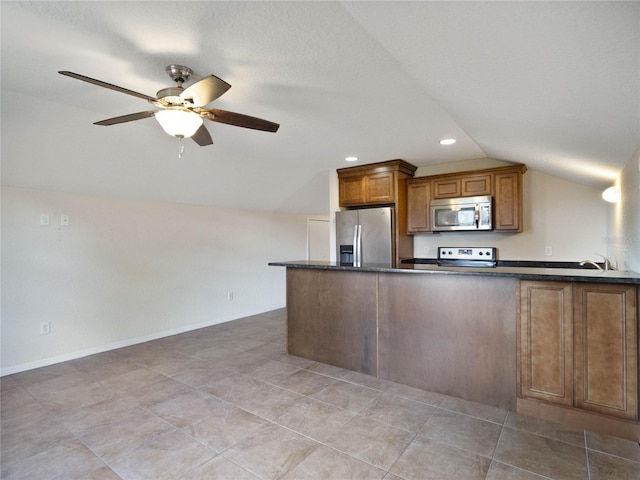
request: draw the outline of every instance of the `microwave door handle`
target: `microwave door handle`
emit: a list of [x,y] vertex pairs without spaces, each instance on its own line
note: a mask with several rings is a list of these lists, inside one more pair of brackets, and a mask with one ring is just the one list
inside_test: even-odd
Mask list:
[[476,203],[475,206],[475,217],[476,229],[479,229],[480,225],[480,207],[478,203]]

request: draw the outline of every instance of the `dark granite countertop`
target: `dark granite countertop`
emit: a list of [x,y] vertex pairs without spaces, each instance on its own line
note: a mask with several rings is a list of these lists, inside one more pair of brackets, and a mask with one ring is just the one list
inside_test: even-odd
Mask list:
[[[636,272],[616,270],[602,271],[592,268],[565,268],[549,267],[550,262],[533,262],[507,261],[499,262],[498,267],[461,267],[439,266],[433,262],[424,262],[402,263],[399,267],[395,268],[382,264],[364,264],[360,267],[341,265],[334,262],[310,261],[293,261],[269,262],[269,266],[281,266],[289,268],[327,269],[334,270],[397,273],[442,274],[448,274],[476,276],[488,276],[511,277],[529,280],[563,281],[632,284],[640,285],[640,274]],[[566,265],[572,265],[571,261]]]

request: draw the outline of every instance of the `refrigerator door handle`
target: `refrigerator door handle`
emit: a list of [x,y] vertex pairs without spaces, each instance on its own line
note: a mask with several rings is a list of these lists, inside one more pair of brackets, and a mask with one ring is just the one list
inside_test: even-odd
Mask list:
[[362,246],[361,229],[361,225],[355,225],[354,230],[354,245],[353,252],[354,266],[360,267],[362,260],[361,255],[362,257]]

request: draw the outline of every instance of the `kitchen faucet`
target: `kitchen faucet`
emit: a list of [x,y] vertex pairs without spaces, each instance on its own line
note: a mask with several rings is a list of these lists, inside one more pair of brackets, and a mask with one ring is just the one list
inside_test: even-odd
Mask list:
[[603,268],[595,262],[592,260],[584,260],[579,263],[580,266],[584,266],[585,264],[589,264],[594,266],[595,267],[600,271],[603,271]]
[[595,266],[598,270],[602,271],[615,270],[610,260],[604,256],[600,254],[595,254],[603,258],[604,269],[594,261],[588,259],[580,262],[580,266],[584,266],[585,264],[589,264]]

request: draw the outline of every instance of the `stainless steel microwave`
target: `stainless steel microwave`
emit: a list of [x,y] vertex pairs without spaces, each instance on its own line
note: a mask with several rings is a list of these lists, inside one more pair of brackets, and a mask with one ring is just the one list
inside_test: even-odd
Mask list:
[[492,230],[492,196],[476,196],[434,200],[430,202],[431,226],[433,232],[448,231],[461,231]]

